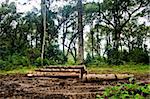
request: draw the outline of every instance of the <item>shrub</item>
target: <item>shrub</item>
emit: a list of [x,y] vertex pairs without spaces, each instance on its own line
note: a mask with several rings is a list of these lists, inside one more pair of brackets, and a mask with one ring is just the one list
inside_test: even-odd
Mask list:
[[52,45],[54,44],[50,45],[49,45],[45,51],[45,59],[48,59],[50,62],[50,64],[60,64],[64,63],[64,59],[65,59],[61,50],[60,50],[58,45]]
[[25,53],[26,53],[27,58],[29,59],[31,64],[35,64],[36,59],[39,57],[40,57],[40,51],[38,49],[34,48],[30,49],[27,49]]
[[85,63],[87,64],[92,62],[92,58],[90,54],[88,53],[87,52]]
[[34,62],[33,66],[34,65],[37,66],[41,66],[41,57],[38,57]]
[[86,65],[98,65],[96,66],[101,65],[102,65],[106,64],[105,60],[103,60],[105,59],[100,56],[96,56],[93,58],[91,57],[89,53],[88,53],[85,61]]
[[[46,58],[46,59],[43,60],[43,65],[56,65],[57,64],[54,60],[50,60]],[[41,66],[41,57],[38,57],[34,62],[33,66],[34,65],[37,66]]]
[[107,60],[108,64],[119,65],[121,65],[125,63],[126,62],[122,59],[124,59],[124,55],[123,52],[113,49],[111,50],[109,51],[111,52],[109,52]]
[[9,62],[7,61],[0,60],[0,70],[9,70],[11,68]]
[[149,63],[149,59],[148,52],[143,50],[142,48],[136,48],[134,49],[129,53],[128,58],[130,61],[130,62],[141,63],[148,64]]
[[14,54],[12,56],[8,56],[7,60],[0,60],[0,69],[3,70],[9,70],[17,68],[19,66],[29,66],[30,64],[30,62],[28,58],[24,56],[21,56]]
[[148,84],[133,83],[135,84],[129,83],[131,84],[121,84],[123,85],[119,84],[121,85],[106,88],[105,91],[104,91],[102,96],[98,95],[96,96],[97,98],[95,99],[109,99],[107,98],[114,99],[145,99],[146,96],[148,98],[150,94],[150,85]]
[[26,66],[30,65],[30,62],[28,58],[24,56],[21,56],[14,54],[11,56],[9,56],[7,61],[13,66],[16,66],[21,65]]

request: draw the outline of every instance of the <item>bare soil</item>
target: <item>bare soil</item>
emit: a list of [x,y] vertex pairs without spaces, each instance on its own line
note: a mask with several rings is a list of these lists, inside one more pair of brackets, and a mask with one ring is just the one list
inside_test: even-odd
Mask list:
[[[18,75],[0,75],[0,99],[41,99],[95,99],[96,95],[97,94],[101,94],[105,87],[110,86],[116,85],[118,82],[123,83],[128,83],[128,80],[112,81],[91,82],[89,83],[80,81],[79,79],[72,78],[64,79],[60,79],[44,77],[31,78],[26,76],[27,75],[22,75],[16,74]],[[145,76],[143,77],[139,77],[138,80],[143,82],[148,83],[150,82],[149,76]]]

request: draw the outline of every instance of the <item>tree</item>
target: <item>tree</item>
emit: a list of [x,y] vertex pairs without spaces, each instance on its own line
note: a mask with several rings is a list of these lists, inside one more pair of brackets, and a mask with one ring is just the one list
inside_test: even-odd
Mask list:
[[84,43],[83,36],[83,31],[82,18],[83,11],[82,4],[82,0],[78,0],[78,5],[77,3],[78,9],[78,60],[79,64],[83,64],[84,62],[84,48],[83,41]]
[[[116,56],[118,56],[119,53],[118,52],[119,48],[122,47],[121,42],[121,35],[123,34],[123,30],[126,26],[129,21],[132,20],[139,15],[144,15],[148,12],[147,9],[147,7],[149,4],[148,0],[115,0],[103,0],[103,2],[101,3],[89,3],[85,4],[85,8],[86,16],[88,17],[93,17],[93,20],[98,20],[99,24],[112,30],[112,38],[113,46],[112,46],[114,51],[116,51]],[[140,10],[141,10],[141,12],[137,12]],[[107,35],[109,35],[108,33]],[[115,57],[117,58],[119,57]],[[117,60],[119,59],[115,59]],[[142,11],[142,14],[141,13]]]
[[46,29],[46,1],[45,0],[41,0],[41,8],[43,20],[42,24],[43,22],[43,37],[42,42],[41,55],[41,65],[43,65],[44,53],[45,43]]
[[[132,21],[132,19],[139,9],[140,10],[144,10],[147,5],[149,4],[147,0],[139,0],[135,1],[129,0],[131,1],[127,0],[104,0],[102,4],[99,6],[103,9],[100,12],[102,17],[101,21],[105,23],[108,27],[112,27],[114,29],[113,34],[113,40],[114,42],[113,47],[116,52],[116,56],[118,56],[119,52],[118,54],[118,49],[120,45],[121,35],[124,27],[126,27],[126,25],[131,19]],[[142,8],[144,9],[141,9]]]

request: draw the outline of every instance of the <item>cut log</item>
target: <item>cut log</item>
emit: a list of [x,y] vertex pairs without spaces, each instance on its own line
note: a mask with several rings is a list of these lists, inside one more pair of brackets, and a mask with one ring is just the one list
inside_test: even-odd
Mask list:
[[34,71],[43,72],[71,72],[80,73],[80,70],[76,69],[38,69]]
[[133,77],[133,75],[125,74],[88,74],[83,76],[83,81],[89,82],[93,81],[97,81],[110,80],[116,80],[127,79]]
[[84,65],[79,65],[81,66],[47,66],[44,68],[53,69],[86,69]]
[[132,74],[115,74],[117,78],[117,79],[122,80],[120,79],[125,79],[134,77],[134,75]]
[[57,78],[79,78],[79,74],[73,73],[68,73],[70,74],[64,73],[63,74],[61,73],[57,74],[59,73],[33,73],[31,74],[27,74],[28,77],[44,77]]
[[[79,66],[49,66],[45,67],[45,69],[45,71],[48,72],[54,72],[52,71],[57,72],[57,71],[60,72],[74,72],[78,73],[79,71],[80,75],[79,78],[83,79],[81,78],[83,78],[83,74],[87,74],[87,73],[86,69],[84,65],[79,65],[81,66],[77,65]],[[38,71],[42,71],[44,70],[40,70]],[[50,70],[46,70],[46,69],[48,69]]]

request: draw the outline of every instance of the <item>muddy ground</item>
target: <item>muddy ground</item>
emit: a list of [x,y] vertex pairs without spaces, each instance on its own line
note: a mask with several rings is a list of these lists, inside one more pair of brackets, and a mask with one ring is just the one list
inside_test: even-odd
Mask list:
[[[128,83],[128,80],[112,81],[91,82],[89,83],[80,81],[79,79],[72,78],[68,79],[64,79],[48,78],[44,77],[46,78],[41,77],[35,78],[26,77],[26,75],[6,75],[4,76],[0,75],[0,99],[95,99],[96,95],[97,94],[101,94],[105,87],[115,85],[119,82],[122,83]],[[148,75],[143,77],[138,77],[138,81],[149,83],[150,80]]]

